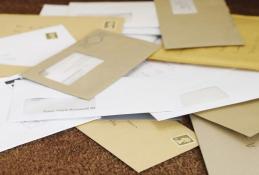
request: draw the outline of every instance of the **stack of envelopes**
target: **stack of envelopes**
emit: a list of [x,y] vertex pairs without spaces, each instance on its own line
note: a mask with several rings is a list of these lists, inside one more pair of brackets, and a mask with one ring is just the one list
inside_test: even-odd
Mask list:
[[[108,2],[88,3],[72,2],[68,5],[44,5],[40,15],[0,15],[0,77],[1,111],[0,126],[0,151],[4,151],[25,143],[77,126],[77,128],[138,172],[142,171],[196,147],[199,143],[209,174],[259,174],[257,159],[259,152],[257,148],[259,126],[259,111],[257,98],[259,98],[259,35],[257,31],[259,24],[259,17],[231,15],[224,0],[156,0],[152,2]],[[178,122],[180,116],[191,114],[195,132]]]

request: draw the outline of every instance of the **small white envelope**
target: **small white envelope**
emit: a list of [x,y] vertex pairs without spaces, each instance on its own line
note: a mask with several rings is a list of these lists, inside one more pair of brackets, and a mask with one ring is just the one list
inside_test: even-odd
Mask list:
[[75,43],[75,39],[74,39],[63,25],[55,26],[33,31],[1,38],[0,41],[0,64],[19,66],[33,66],[50,57]]

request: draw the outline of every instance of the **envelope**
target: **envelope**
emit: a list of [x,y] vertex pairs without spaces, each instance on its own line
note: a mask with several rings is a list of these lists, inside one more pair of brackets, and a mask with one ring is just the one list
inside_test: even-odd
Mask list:
[[[5,83],[0,80],[0,107],[1,105],[0,111],[1,115],[0,116],[0,152],[7,150],[26,143],[45,137],[53,134],[73,127],[79,125],[95,120],[96,118],[78,119],[74,119],[58,121],[33,122],[12,122],[8,121],[8,114],[12,101],[12,88],[5,85]],[[9,80],[4,80],[7,81]]]
[[68,16],[68,12],[69,8],[68,5],[64,5],[58,4],[60,5],[55,4],[57,5],[51,4],[44,4],[41,10],[40,15],[41,16]]
[[53,55],[72,45],[76,41],[70,34],[65,27],[61,25],[49,27],[46,28],[24,33],[0,38],[0,61],[1,67],[0,75],[3,76],[8,75],[12,73],[21,73],[18,71],[25,71],[29,66],[33,66]]
[[68,15],[71,16],[113,16],[122,17],[125,19],[125,23],[123,33],[128,34],[141,34],[160,35],[159,25],[156,13],[156,10],[153,2],[141,1],[136,2],[70,2],[69,5]]
[[[106,17],[43,17],[36,15],[0,15],[0,22],[1,26],[0,36],[4,36],[11,35],[19,33],[26,32],[38,29],[55,25],[63,24],[71,33],[76,39],[82,39],[85,35],[98,28],[112,31],[117,32],[121,31],[123,26],[123,20],[118,18]],[[0,65],[0,77],[14,75],[23,72],[28,69],[28,67],[20,66]]]
[[258,106],[259,104],[258,100],[254,100],[249,102],[243,103],[237,105],[233,105],[203,112],[198,113],[194,114],[199,117],[203,118],[212,122],[218,124],[235,131],[248,137],[250,137],[254,136],[259,133],[259,110]]
[[[41,16],[69,16],[68,10],[69,12],[69,6],[67,5],[60,5],[44,4],[44,5],[40,13]],[[156,28],[147,28],[141,27],[141,30],[145,30],[146,33],[144,34],[124,34],[129,37],[130,37],[147,41],[151,42],[155,42],[160,39],[160,35],[148,35],[148,33],[153,33],[157,30],[160,30]],[[131,28],[125,29],[124,27],[124,32],[127,33],[138,33],[140,29],[136,28]],[[72,2],[71,1],[70,6],[81,6],[78,8],[81,9],[81,8],[82,3],[84,7],[85,3],[77,2]],[[71,16],[75,16],[76,15],[70,14]],[[77,14],[78,12],[76,11],[75,13]],[[98,4],[100,4],[99,2]],[[77,7],[73,7],[75,8]]]
[[[94,108],[82,108],[83,115],[78,113],[76,117],[88,117],[140,113],[151,113],[157,120],[163,120],[189,114],[229,105],[236,104],[259,98],[259,73],[246,71],[226,69],[202,67],[187,65],[181,65],[169,63],[155,62],[147,61],[132,71],[128,75],[121,78],[89,101],[93,100],[95,105]],[[59,100],[65,103],[70,103],[69,101],[77,97],[72,97],[41,85],[23,80],[20,80],[15,86],[16,91],[15,98],[15,102],[13,106],[16,111],[12,117],[14,121],[50,120],[64,118],[64,115],[59,115],[39,111],[35,113],[29,113],[24,110],[24,104],[27,99],[48,99],[53,102],[53,98],[67,98]],[[168,113],[168,115],[164,115],[160,112]],[[159,115],[154,115],[158,111]]]
[[208,171],[208,174],[213,175],[225,174],[234,175],[244,175],[246,174],[251,175],[255,175],[259,174],[258,158],[259,152],[259,136],[258,134],[252,137],[247,137],[218,125],[198,117],[192,116],[192,122],[194,127],[204,160]]
[[[85,118],[100,117],[96,115],[85,117],[85,111],[92,110],[96,108],[96,104],[95,100],[88,101],[69,96],[60,92],[49,89],[49,91],[44,91],[43,92],[41,88],[37,88],[39,85],[30,81],[23,80],[9,81],[5,81],[13,83],[13,93],[14,99],[9,111],[9,116],[8,120],[16,122],[20,120],[20,121],[24,119],[24,115],[30,118],[31,121],[41,121],[37,119],[42,115],[46,120],[44,121],[49,121],[55,119],[61,119],[63,120],[70,119],[72,120]],[[22,92],[24,86],[27,90],[31,90],[26,92]],[[36,97],[36,93],[41,94],[41,97]],[[44,86],[39,86],[44,89]],[[52,117],[57,116],[54,118]]]
[[224,46],[231,45],[244,45],[243,41],[238,31],[235,27],[232,20],[227,7],[224,0],[207,0],[205,1],[201,0],[155,0],[156,8],[162,36],[163,45],[165,49],[195,48],[196,47]]
[[134,39],[126,37],[124,35],[102,30],[97,30],[63,51],[30,69],[21,75],[25,78],[63,92],[86,100],[89,100],[109,86],[121,77],[127,74],[132,69],[141,63],[153,53],[159,49],[158,45],[141,40]]
[[151,56],[151,60],[158,60],[170,62],[184,63],[202,65],[225,67],[244,69],[253,70],[259,70],[258,61],[259,56],[258,45],[257,39],[259,36],[257,31],[259,26],[259,17],[243,16],[237,15],[233,15],[233,19],[245,41],[246,44],[243,46],[233,46],[223,47],[203,48],[187,49],[175,50],[164,50],[162,49]]
[[196,147],[198,145],[196,141],[195,135],[192,131],[181,124],[175,121],[171,121],[171,120],[160,122],[152,120],[142,119],[136,120],[101,120],[87,124],[82,125],[78,127],[79,130],[88,136],[117,157],[128,165],[136,171],[140,172],[151,167],[163,162],[171,158],[181,154]]

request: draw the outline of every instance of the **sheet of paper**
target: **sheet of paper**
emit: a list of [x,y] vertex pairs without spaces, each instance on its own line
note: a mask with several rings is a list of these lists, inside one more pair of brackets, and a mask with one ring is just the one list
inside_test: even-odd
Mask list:
[[[96,29],[102,29],[117,32],[121,32],[123,25],[123,21],[122,19],[107,17],[44,17],[36,15],[6,15],[2,14],[4,15],[0,15],[0,24],[2,24],[0,32],[0,36],[15,35],[13,34],[21,33],[52,26],[57,25],[63,24],[73,36],[77,39],[82,39],[86,35]],[[0,64],[0,77],[10,76],[21,73],[28,69],[28,67],[22,66],[5,65]]]
[[0,64],[12,65],[19,66],[27,66],[25,67],[33,66],[37,64],[59,52],[75,43],[75,39],[74,39],[63,25],[58,25],[60,26],[55,26],[24,33],[0,38]]
[[165,49],[172,49],[193,48],[202,47],[223,46],[234,45],[239,46],[244,44],[243,40],[240,35],[234,24],[230,15],[229,10],[224,0],[205,0],[207,1],[199,0],[154,0],[155,4],[161,32],[162,36],[163,45]]
[[233,46],[223,47],[203,48],[187,49],[171,50],[164,50],[162,49],[151,56],[151,60],[157,60],[171,62],[192,64],[201,65],[215,66],[220,67],[226,67],[244,69],[255,70],[259,71],[259,48],[258,50],[259,44],[259,35],[257,31],[259,27],[259,17],[233,15],[234,22],[241,34],[245,41],[245,46]]
[[[162,116],[164,115],[154,116],[159,120],[163,120],[188,114],[247,101],[258,98],[259,94],[258,90],[259,86],[259,73],[255,72],[244,71],[193,66],[172,64],[168,63],[146,62],[127,77],[123,77],[94,98],[96,106],[94,109],[84,111],[84,117],[101,116],[138,113],[144,113],[167,112],[171,111],[170,115]],[[50,113],[26,114],[23,110],[23,105],[26,99],[35,98],[53,98],[56,91],[44,87],[37,84],[29,83],[25,81],[19,81],[17,84],[17,94],[15,95],[17,104],[13,107],[18,110],[13,116],[13,120],[27,121],[38,120],[61,119],[62,115],[52,115]],[[35,94],[29,89],[34,89]]]
[[125,20],[125,28],[123,33],[130,34],[151,34],[156,35],[160,34],[158,22],[156,14],[156,10],[153,2],[142,1],[140,2],[90,2],[84,3],[80,2],[71,2],[69,5],[69,15],[74,16],[112,16],[123,17]]
[[68,16],[68,12],[69,8],[68,5],[58,5],[48,4],[44,4],[41,10],[40,15],[43,16]]
[[197,117],[192,117],[192,122],[194,127],[204,160],[208,171],[208,174],[213,175],[225,174],[242,175],[246,174],[249,175],[255,175],[259,174],[259,165],[258,161],[259,149],[259,135],[255,135],[254,137],[247,137],[230,130],[201,118]]
[[101,120],[92,122],[78,127],[78,129],[109,151],[136,171],[140,172],[187,151],[194,148],[198,145],[196,141],[195,134],[189,129],[177,122],[171,120],[159,122],[154,120],[138,119],[136,120]]
[[20,122],[22,123],[8,121],[9,108],[11,104],[13,94],[12,93],[12,88],[11,88],[3,83],[3,80],[1,80],[0,85],[0,97],[1,95],[0,102],[1,107],[0,110],[1,114],[0,119],[0,152],[4,151],[23,144],[48,136],[53,134],[73,127],[88,122],[98,118],[93,118],[73,120],[52,121],[38,122]]
[[21,75],[25,78],[38,83],[70,95],[87,100],[88,100],[94,97],[127,73],[140,64],[161,47],[159,45],[141,40],[130,38],[120,34],[103,30],[96,30],[85,37],[70,47],[55,55],[49,58],[43,62],[33,67]]

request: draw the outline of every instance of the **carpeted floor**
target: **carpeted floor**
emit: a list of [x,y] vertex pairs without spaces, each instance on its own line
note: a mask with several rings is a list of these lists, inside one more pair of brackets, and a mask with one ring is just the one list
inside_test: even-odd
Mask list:
[[[55,174],[68,175],[66,174],[113,175],[117,174],[122,175],[132,175],[137,173],[110,153],[86,136],[74,128],[28,144],[20,146],[14,149],[0,153],[0,175],[5,174],[17,174],[21,175],[26,174],[43,174],[41,175]],[[176,175],[206,175],[207,173],[199,148],[197,148],[171,159],[141,173],[144,175],[167,175],[171,174]],[[24,13],[28,14],[32,13],[36,14],[40,12],[41,8],[44,3],[63,4],[67,4],[70,0],[0,0],[0,13]],[[228,0],[227,1],[232,13],[252,15],[259,15],[259,0]],[[186,116],[183,123],[191,128],[190,120]],[[84,0],[76,0],[80,2]]]

